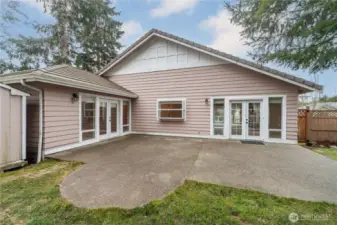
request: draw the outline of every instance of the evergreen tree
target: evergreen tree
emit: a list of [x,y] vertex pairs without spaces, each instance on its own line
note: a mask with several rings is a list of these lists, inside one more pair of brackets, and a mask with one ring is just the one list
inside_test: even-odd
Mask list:
[[49,66],[64,63],[70,64],[86,70],[94,72],[98,70],[116,56],[116,52],[122,47],[118,41],[123,34],[121,27],[122,23],[114,19],[119,14],[111,5],[109,1],[103,0],[43,0],[45,8],[45,12],[54,17],[56,22],[52,24],[34,24],[33,28],[35,29],[39,37],[32,37],[20,36],[16,38],[10,38],[6,40],[4,48],[9,58],[20,62],[13,70],[18,70],[32,68],[38,68],[43,64]]
[[261,62],[268,62],[273,61],[293,69],[308,69],[312,72],[316,72],[331,68],[337,70],[337,0],[240,0],[236,1],[229,1],[225,4],[227,9],[233,14],[231,21],[235,24],[243,27],[242,36],[252,48],[251,56]]

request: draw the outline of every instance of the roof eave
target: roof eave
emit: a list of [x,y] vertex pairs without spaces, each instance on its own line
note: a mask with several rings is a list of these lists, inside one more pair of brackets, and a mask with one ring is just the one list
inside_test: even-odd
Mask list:
[[93,91],[101,93],[109,94],[114,95],[131,98],[136,98],[139,96],[138,95],[131,93],[124,92],[119,90],[116,90],[109,88],[97,85],[90,85],[86,83],[73,80],[70,82],[67,80],[61,78],[57,79],[56,79],[45,74],[39,75],[32,74],[32,75],[27,76],[27,74],[23,75],[15,75],[7,77],[4,77],[0,78],[0,82],[2,82],[6,84],[10,84],[19,83],[23,80],[27,82],[39,82],[46,83],[75,88]]

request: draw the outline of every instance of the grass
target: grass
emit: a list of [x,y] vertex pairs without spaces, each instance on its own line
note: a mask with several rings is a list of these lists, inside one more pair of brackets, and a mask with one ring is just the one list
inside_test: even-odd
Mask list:
[[337,149],[335,148],[328,148],[326,147],[322,148],[316,148],[312,150],[318,153],[328,157],[332,159],[337,161]]
[[48,160],[38,165],[10,173],[0,178],[0,224],[82,224],[145,224],[236,224],[240,225],[259,224],[292,224],[288,219],[289,213],[295,212],[303,216],[322,216],[328,220],[323,221],[303,220],[295,224],[337,224],[337,205],[321,202],[310,202],[278,197],[253,191],[237,189],[223,186],[187,181],[162,200],[154,201],[142,207],[128,210],[118,208],[88,209],[77,208],[62,198],[59,191],[59,184],[66,175],[80,166],[80,163]]

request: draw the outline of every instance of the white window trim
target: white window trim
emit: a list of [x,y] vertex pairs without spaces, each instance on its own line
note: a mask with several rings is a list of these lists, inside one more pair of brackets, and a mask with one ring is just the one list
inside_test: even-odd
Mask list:
[[[121,117],[120,115],[121,127],[122,127],[121,132],[123,134],[127,134],[132,132],[131,127],[132,122],[131,122],[132,120],[131,113],[132,115],[131,111],[132,113],[131,106],[132,108],[131,100],[127,99],[129,100],[122,100],[121,103]],[[124,125],[123,122],[123,103],[125,102],[129,102],[129,121],[128,121],[129,123]],[[125,132],[124,131],[124,127],[129,127],[129,130]]]
[[[210,106],[211,110],[210,112],[211,118],[211,130],[210,135],[215,137],[224,136],[225,134],[225,129],[226,129],[225,125],[226,125],[225,120],[226,116],[225,118],[226,111],[224,109],[224,113],[223,117],[224,117],[223,123],[225,123],[221,126],[214,126],[214,100],[221,99],[221,100],[223,99],[224,101],[224,106],[225,108],[226,100],[227,99],[221,98],[220,98],[214,97],[216,98],[211,98],[210,100],[211,108]],[[214,129],[217,128],[222,128],[223,130],[223,135],[215,135],[214,133]],[[221,122],[220,120],[219,122]]]
[[[122,97],[118,98],[116,97],[112,97],[87,93],[80,92],[78,93],[79,97],[79,101],[78,99],[79,105],[79,143],[81,146],[108,139],[113,138],[117,136],[121,136],[132,133],[132,127],[131,106],[132,108],[131,100],[127,98]],[[119,107],[119,116],[117,130],[116,135],[110,136],[109,137],[102,135],[102,137],[99,133],[100,129],[99,117],[100,107],[100,102],[104,102],[105,101],[112,101],[116,103],[117,103],[117,107]],[[94,98],[95,106],[95,129],[83,130],[82,129],[82,102],[83,98]],[[123,101],[125,101],[129,102],[129,124],[125,125],[122,124],[123,108]],[[83,141],[82,134],[88,132],[95,132],[95,137],[92,139]],[[125,126],[129,126],[129,131],[127,132],[123,132],[123,127]]]
[[[284,143],[288,141],[286,136],[287,132],[286,120],[287,122],[287,96],[283,94],[276,94],[274,95],[254,95],[250,96],[250,95],[245,96],[245,95],[239,96],[241,95],[235,96],[214,96],[210,97],[210,134],[212,138],[217,138],[219,135],[214,135],[213,114],[213,104],[215,99],[224,99],[225,103],[225,110],[224,117],[225,115],[224,124],[224,132],[223,139],[230,139],[230,126],[229,128],[230,122],[230,101],[235,101],[235,100],[239,101],[250,100],[262,100],[261,107],[261,112],[263,113],[261,116],[261,140],[267,142],[275,142]],[[269,117],[269,98],[278,98],[276,97],[282,98],[282,135],[281,139],[269,138],[269,123],[268,125]]]
[[[157,121],[163,120],[182,121],[186,121],[187,119],[186,113],[187,109],[187,103],[186,98],[160,98],[162,99],[157,99],[156,106],[156,113]],[[182,111],[182,118],[174,118],[166,117],[160,118],[160,116],[159,111],[163,110],[159,108],[160,102],[177,102],[180,101],[182,102],[182,108],[180,109],[168,109],[171,111]]]

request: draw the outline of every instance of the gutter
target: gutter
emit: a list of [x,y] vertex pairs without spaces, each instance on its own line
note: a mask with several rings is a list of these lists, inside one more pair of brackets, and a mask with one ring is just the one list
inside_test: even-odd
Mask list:
[[44,159],[44,155],[42,153],[43,132],[43,92],[42,90],[32,86],[26,84],[24,79],[22,79],[20,83],[23,85],[23,86],[38,92],[39,94],[39,139],[38,150],[37,163]]

